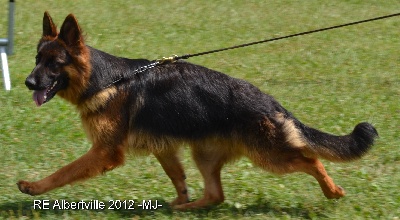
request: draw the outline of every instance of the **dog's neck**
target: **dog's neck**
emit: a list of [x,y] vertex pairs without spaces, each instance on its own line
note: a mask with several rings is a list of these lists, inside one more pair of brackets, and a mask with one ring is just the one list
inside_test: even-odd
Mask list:
[[80,102],[84,102],[85,100],[106,89],[113,86],[117,86],[127,80],[133,80],[134,74],[133,75],[134,70],[142,66],[150,63],[150,60],[140,59],[130,59],[118,57],[109,54],[99,50],[93,48],[88,46],[90,53],[91,70],[89,82],[88,86],[82,94],[80,98]]

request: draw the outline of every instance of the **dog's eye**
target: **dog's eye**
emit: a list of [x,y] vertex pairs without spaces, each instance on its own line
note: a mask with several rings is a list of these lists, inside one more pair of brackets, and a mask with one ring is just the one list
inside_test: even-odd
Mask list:
[[57,64],[59,63],[53,60],[46,62],[46,66],[49,68],[56,68],[60,65]]

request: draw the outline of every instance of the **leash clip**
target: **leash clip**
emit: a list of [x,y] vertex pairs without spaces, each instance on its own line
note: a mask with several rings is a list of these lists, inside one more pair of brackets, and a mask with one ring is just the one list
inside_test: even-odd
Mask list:
[[161,58],[163,59],[159,59],[155,60],[159,63],[158,64],[173,63],[177,61],[178,59],[177,60],[178,56],[176,55],[172,55],[174,56],[166,57]]

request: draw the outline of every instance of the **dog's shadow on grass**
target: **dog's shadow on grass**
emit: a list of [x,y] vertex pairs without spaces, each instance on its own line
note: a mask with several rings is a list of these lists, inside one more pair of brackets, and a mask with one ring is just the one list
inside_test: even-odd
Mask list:
[[[17,218],[25,217],[30,218],[47,218],[58,217],[62,218],[66,216],[85,217],[94,217],[100,215],[104,217],[110,216],[124,218],[145,217],[178,216],[176,217],[193,216],[200,218],[215,218],[224,216],[241,217],[255,217],[259,216],[280,217],[287,216],[299,218],[310,219],[317,217],[323,217],[325,216],[322,211],[318,212],[310,211],[309,209],[298,207],[284,207],[282,208],[267,201],[261,200],[254,201],[254,203],[243,207],[238,207],[232,204],[223,203],[223,204],[211,208],[185,211],[182,212],[173,210],[165,200],[158,198],[154,198],[149,201],[153,201],[152,204],[146,203],[144,207],[142,203],[137,203],[134,207],[114,209],[109,209],[109,207],[88,209],[76,208],[63,209],[58,207],[54,209],[51,205],[46,209],[35,208],[32,200],[16,202],[2,203],[0,205],[0,215]],[[319,210],[323,210],[323,207],[319,207]],[[157,200],[157,204],[153,202]]]

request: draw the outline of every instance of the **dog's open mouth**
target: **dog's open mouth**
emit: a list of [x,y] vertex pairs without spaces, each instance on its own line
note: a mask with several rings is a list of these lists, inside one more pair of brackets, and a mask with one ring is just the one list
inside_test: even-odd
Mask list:
[[52,98],[53,98],[57,91],[57,89],[58,81],[55,81],[52,86],[42,90],[35,90],[32,97],[38,107],[50,100]]

